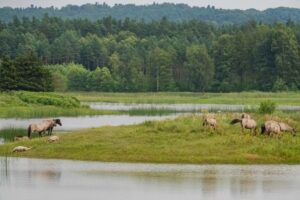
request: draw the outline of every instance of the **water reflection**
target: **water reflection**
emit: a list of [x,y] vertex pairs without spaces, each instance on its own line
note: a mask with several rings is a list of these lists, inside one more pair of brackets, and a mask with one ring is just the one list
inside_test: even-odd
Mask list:
[[58,196],[62,199],[99,199],[99,197],[106,199],[208,199],[278,199],[293,200],[297,198],[300,194],[298,189],[300,185],[300,166],[276,165],[195,165],[141,164],[111,163],[52,160],[27,159],[13,158],[8,158],[7,162],[2,161],[6,158],[1,158],[0,199],[17,199],[25,196],[32,200],[41,198],[45,200]]

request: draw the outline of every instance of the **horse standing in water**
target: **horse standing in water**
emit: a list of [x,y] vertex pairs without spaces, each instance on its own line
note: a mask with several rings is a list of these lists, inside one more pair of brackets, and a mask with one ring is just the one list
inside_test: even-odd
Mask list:
[[271,136],[273,133],[278,134],[282,132],[290,132],[294,137],[296,133],[296,130],[288,125],[288,124],[281,122],[279,122],[271,120],[270,121],[266,121],[261,127],[261,134],[266,133]]
[[250,129],[251,134],[254,130],[255,135],[256,134],[257,126],[257,124],[255,120],[251,119],[250,115],[249,115],[245,113],[244,112],[241,116],[241,119],[234,119],[229,123],[232,125],[238,123],[240,123],[242,128],[242,132],[244,132],[244,128],[249,129]]
[[45,120],[39,123],[34,123],[29,125],[28,130],[28,137],[31,138],[31,134],[32,132],[36,132],[39,133],[40,138],[41,137],[43,133],[44,135],[46,131],[48,131],[48,135],[51,135],[54,127],[58,124],[61,126],[62,126],[60,119],[53,119],[51,120]]

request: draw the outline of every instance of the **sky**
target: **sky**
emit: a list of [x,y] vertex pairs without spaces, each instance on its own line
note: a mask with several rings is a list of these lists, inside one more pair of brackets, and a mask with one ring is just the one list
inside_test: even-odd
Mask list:
[[132,4],[143,5],[152,4],[153,2],[160,3],[166,2],[177,3],[183,3],[187,4],[191,6],[198,6],[200,7],[209,5],[213,5],[217,8],[232,9],[245,9],[254,8],[259,10],[263,10],[269,8],[279,7],[282,6],[287,7],[300,8],[300,0],[253,0],[249,1],[241,0],[154,0],[156,1],[150,0],[108,0],[104,1],[98,0],[0,0],[0,7],[8,6],[13,7],[28,7],[32,4],[36,6],[47,7],[52,6],[57,7],[61,7],[67,5],[67,4],[80,5],[87,3],[94,3],[96,2],[101,3],[105,2],[109,5],[120,4]]

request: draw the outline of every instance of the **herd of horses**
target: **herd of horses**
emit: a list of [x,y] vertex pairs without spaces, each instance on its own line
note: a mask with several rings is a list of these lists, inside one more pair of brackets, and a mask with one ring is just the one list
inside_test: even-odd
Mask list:
[[[22,140],[28,140],[30,139],[33,132],[38,133],[40,137],[41,137],[47,133],[48,137],[52,135],[53,128],[57,126],[58,125],[62,126],[61,120],[59,119],[48,119],[42,121],[38,123],[33,123],[28,126],[28,136],[17,136],[16,135],[15,140],[19,141]],[[282,132],[290,132],[294,137],[296,133],[296,129],[283,122],[279,122],[274,120],[270,120],[268,121],[267,121],[261,125],[261,134],[266,134],[270,136],[274,134],[278,134]],[[253,133],[253,131],[256,136],[257,130],[257,124],[255,120],[251,118],[250,114],[242,113],[242,115],[238,118],[233,119],[230,123],[232,125],[239,123],[240,123],[242,130],[243,133],[245,129],[249,129],[251,133]],[[207,126],[211,127],[215,130],[217,127],[217,120],[214,115],[203,115],[203,126]],[[53,137],[50,142],[58,139],[59,138]]]
[[[290,132],[294,137],[296,133],[296,129],[283,122],[279,122],[274,120],[270,120],[265,122],[261,125],[261,134],[266,134],[270,136],[274,134],[279,134],[283,132]],[[244,113],[239,117],[241,118],[236,118],[231,121],[230,123],[231,125],[235,124],[240,123],[242,130],[243,133],[244,129],[249,129],[252,134],[253,131],[256,136],[257,130],[257,124],[255,120],[251,118],[252,117],[248,114]],[[213,128],[215,130],[217,127],[217,120],[214,116],[210,116],[204,115],[203,120],[203,126],[209,126]]]

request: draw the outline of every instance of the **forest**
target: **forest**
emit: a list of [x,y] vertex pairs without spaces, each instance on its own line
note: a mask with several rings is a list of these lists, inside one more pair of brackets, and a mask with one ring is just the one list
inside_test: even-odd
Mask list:
[[102,4],[96,3],[94,4],[85,4],[80,6],[76,5],[67,5],[61,8],[51,7],[43,8],[33,5],[27,8],[12,8],[8,7],[0,8],[0,20],[7,22],[12,21],[13,17],[16,16],[20,18],[25,17],[42,19],[44,14],[48,13],[51,16],[60,17],[64,19],[76,19],[80,18],[95,21],[102,18],[111,16],[113,18],[118,20],[127,18],[143,20],[147,22],[156,21],[160,20],[162,17],[167,16],[170,21],[181,22],[193,20],[199,20],[208,22],[216,25],[235,24],[242,24],[252,20],[258,22],[266,23],[285,22],[289,20],[300,22],[300,9],[283,7],[275,8],[271,8],[261,11],[254,9],[241,10],[235,9],[233,10],[216,8],[212,5],[207,5],[207,7],[202,7],[190,6],[186,4],[163,3],[161,4],[155,3],[148,5],[142,5],[126,4],[128,5],[116,4],[111,6],[104,3]]
[[10,22],[0,21],[0,90],[63,91],[118,91],[127,92],[150,91],[192,91],[199,92],[210,91],[214,92],[251,91],[255,90],[264,91],[275,91],[296,90],[300,89],[300,54],[299,50],[300,34],[300,25],[290,20],[284,23],[277,23],[267,24],[249,21],[240,25],[225,25],[219,26],[199,20],[173,21],[165,17],[149,22],[142,20],[126,18],[118,19],[109,16],[98,20],[80,19],[64,19],[60,17],[53,17],[46,14],[41,18],[15,17]]

